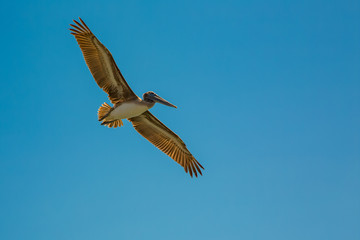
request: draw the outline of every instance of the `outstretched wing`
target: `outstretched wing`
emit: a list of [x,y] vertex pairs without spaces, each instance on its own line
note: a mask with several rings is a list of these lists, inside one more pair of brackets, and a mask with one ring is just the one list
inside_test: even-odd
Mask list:
[[123,101],[132,99],[137,97],[131,89],[125,80],[115,62],[110,52],[95,36],[83,21],[80,17],[79,19],[81,23],[75,20],[76,25],[70,24],[74,28],[69,30],[71,30],[71,34],[74,35],[80,47],[84,57],[87,65],[99,87],[101,88],[108,94],[109,98],[113,104]]
[[173,159],[182,166],[184,167],[185,171],[190,173],[192,178],[193,172],[197,178],[197,171],[202,175],[200,168],[204,169],[201,165],[193,156],[186,147],[185,143],[173,132],[148,111],[147,111],[139,116],[135,117],[129,119],[132,123],[135,129],[144,137],[154,145]]

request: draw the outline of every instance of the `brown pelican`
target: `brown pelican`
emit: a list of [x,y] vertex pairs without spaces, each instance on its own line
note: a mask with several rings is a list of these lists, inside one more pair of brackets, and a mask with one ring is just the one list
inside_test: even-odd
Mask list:
[[99,87],[103,89],[108,95],[113,107],[106,103],[102,104],[98,111],[98,120],[102,122],[101,124],[110,127],[119,127],[123,125],[122,119],[128,119],[140,134],[158,148],[177,162],[193,177],[193,173],[197,178],[197,172],[202,175],[200,168],[204,169],[189,151],[184,143],[179,137],[148,111],[148,109],[152,108],[156,102],[175,108],[177,107],[151,91],[143,94],[143,99],[141,99],[134,93],[125,80],[108,49],[98,40],[81,18],[79,18],[80,22],[74,20],[75,24],[70,24],[73,28],[70,29],[72,35],[74,35],[80,47],[87,65]]

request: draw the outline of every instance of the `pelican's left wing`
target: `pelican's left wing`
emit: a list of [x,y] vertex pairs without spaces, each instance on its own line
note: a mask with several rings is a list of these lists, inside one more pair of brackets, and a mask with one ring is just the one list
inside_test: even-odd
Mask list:
[[190,173],[192,178],[193,172],[197,178],[197,171],[202,175],[200,168],[204,169],[201,165],[193,156],[186,147],[185,143],[173,132],[148,111],[147,111],[139,116],[135,117],[129,119],[132,123],[135,129],[144,137],[154,145],[173,159],[182,166],[184,167],[185,171]]
[[113,104],[118,102],[138,98],[135,94],[131,89],[125,80],[115,62],[110,52],[95,36],[81,18],[79,18],[80,22],[74,20],[75,24],[69,24],[74,28],[69,30],[71,30],[71,34],[74,35],[80,47],[84,57],[87,65],[93,76],[98,85],[108,94],[109,98]]

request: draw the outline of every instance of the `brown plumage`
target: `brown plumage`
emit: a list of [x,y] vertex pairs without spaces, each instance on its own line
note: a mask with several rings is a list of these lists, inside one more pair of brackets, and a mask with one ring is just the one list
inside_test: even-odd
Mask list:
[[109,98],[113,104],[120,102],[137,98],[135,94],[128,85],[121,73],[114,60],[111,54],[108,50],[95,36],[83,21],[80,17],[79,19],[81,23],[75,20],[73,21],[78,25],[70,24],[74,29],[69,29],[72,31],[71,34],[74,35],[79,45],[89,69],[98,85],[108,94]]
[[194,173],[197,178],[197,171],[202,175],[200,168],[204,169],[200,163],[196,160],[186,147],[185,143],[179,137],[148,111],[136,117],[128,119],[132,122],[135,129],[144,137],[159,149],[165,153],[177,162],[184,167],[185,171],[190,173],[191,177]]
[[[176,107],[158,96],[152,92],[148,92],[144,94],[144,99],[142,100],[133,92],[125,80],[117,66],[111,54],[108,50],[95,36],[81,18],[79,18],[80,22],[74,20],[75,24],[69,24],[73,27],[70,34],[74,35],[79,45],[85,60],[96,82],[108,95],[110,100],[115,107],[112,107],[106,103],[102,104],[98,111],[98,117],[101,124],[110,127],[119,127],[123,125],[121,118],[128,118],[138,132],[150,142],[177,162],[192,176],[202,175],[201,168],[204,169],[188,150],[184,142],[173,132],[148,111],[144,110],[134,117],[127,116],[129,117],[113,117],[122,112],[121,107],[127,105],[122,109],[133,110],[139,107],[147,106],[146,110],[155,105],[155,100],[169,106]],[[113,115],[114,111],[117,114]]]
[[112,110],[112,107],[108,104],[106,102],[102,104],[98,110],[98,120],[100,121],[104,121],[100,124],[103,125],[105,125],[109,127],[109,128],[114,127],[114,128],[123,126],[123,123],[121,119],[110,121],[108,121],[104,120]]

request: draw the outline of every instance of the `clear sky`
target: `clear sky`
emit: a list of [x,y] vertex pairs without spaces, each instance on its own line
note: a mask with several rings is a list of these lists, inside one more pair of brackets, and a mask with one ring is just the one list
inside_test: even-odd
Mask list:
[[[266,0],[246,1],[101,1],[2,1],[0,11],[1,28],[0,147],[0,240],[44,240],[187,239],[248,239],[305,240],[360,239],[360,2],[347,0],[305,1]],[[176,105],[178,110],[158,104],[150,111],[183,139],[192,153],[205,168],[204,175],[197,179],[190,178],[181,167],[139,135],[126,120],[123,127],[114,130],[101,126],[97,120],[97,109],[104,101],[109,102],[106,95],[93,80],[74,37],[68,33],[69,23],[81,16],[99,39],[110,51],[130,86],[140,96],[147,91],[153,91]]]

